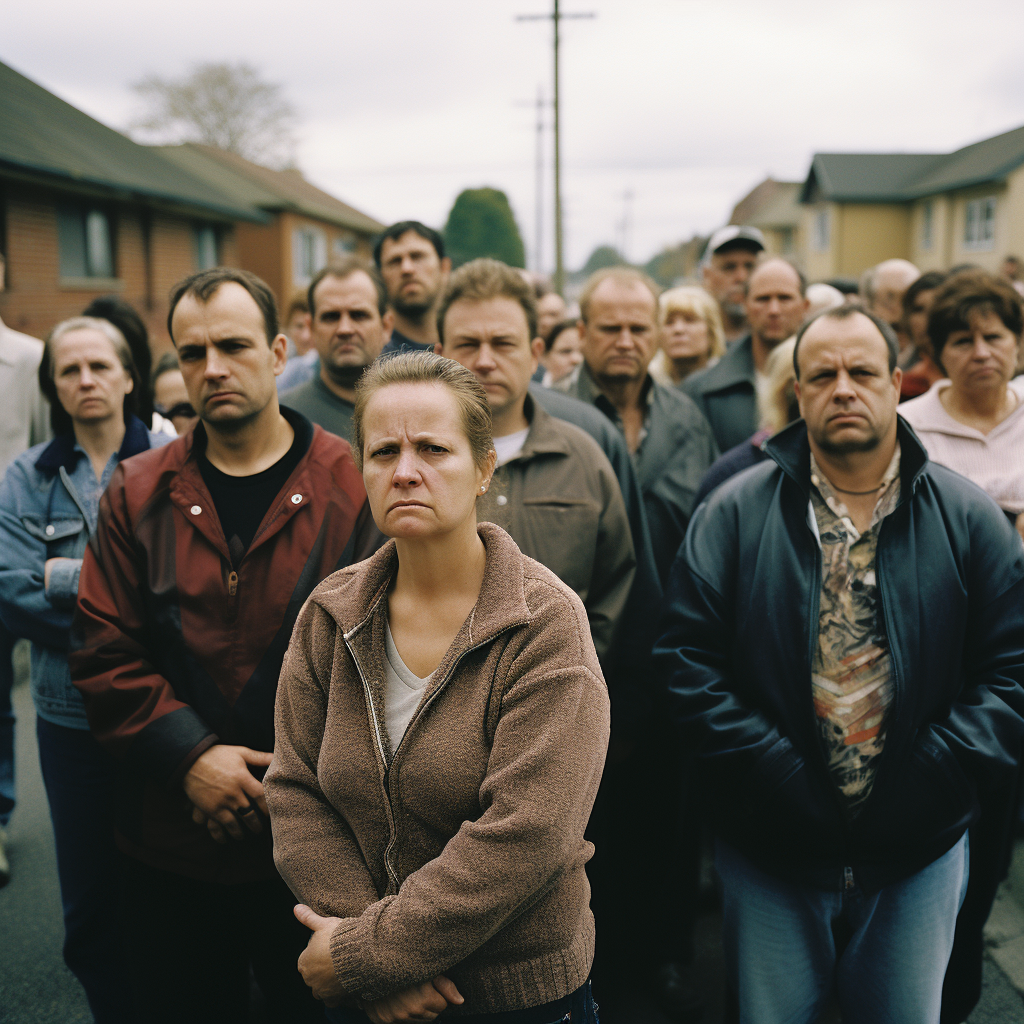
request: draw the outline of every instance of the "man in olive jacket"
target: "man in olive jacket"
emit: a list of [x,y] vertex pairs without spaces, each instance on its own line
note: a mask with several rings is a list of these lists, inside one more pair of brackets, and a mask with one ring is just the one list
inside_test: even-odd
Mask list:
[[480,499],[479,517],[504,527],[524,552],[546,566],[575,591],[584,603],[598,655],[606,665],[630,593],[636,561],[626,510],[613,469],[595,441],[581,429],[549,415],[529,394],[529,383],[537,364],[535,304],[528,285],[514,269],[493,260],[475,260],[459,269],[452,277],[439,307],[439,354],[456,360],[474,372],[489,394],[498,464],[487,495]]

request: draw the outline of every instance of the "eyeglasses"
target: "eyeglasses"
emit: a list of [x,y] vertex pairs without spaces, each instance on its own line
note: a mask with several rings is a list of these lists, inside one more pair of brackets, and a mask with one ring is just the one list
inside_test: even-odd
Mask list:
[[165,418],[172,420],[179,417],[184,417],[193,418],[197,415],[192,405],[188,402],[180,402],[168,408],[158,405],[154,405],[155,411]]

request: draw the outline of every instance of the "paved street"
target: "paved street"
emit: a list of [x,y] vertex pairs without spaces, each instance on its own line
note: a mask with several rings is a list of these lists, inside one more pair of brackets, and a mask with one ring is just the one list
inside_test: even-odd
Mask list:
[[[17,715],[18,807],[8,831],[13,881],[0,892],[0,1024],[87,1024],[91,1019],[84,994],[61,960],[62,923],[51,828],[38,763],[34,732],[34,714],[27,685],[22,682],[14,690],[15,707]],[[970,1019],[970,1024],[1019,1024],[1024,1018],[1024,1003],[997,967],[986,962],[986,989],[981,1003]],[[710,1024],[721,1024],[722,965],[719,949],[720,920],[711,912],[700,919],[698,927],[698,976],[705,980],[712,999],[706,1021]],[[671,1024],[655,1007],[643,1001],[628,1012],[604,1016],[605,1024]],[[823,1024],[838,1022],[838,1016],[828,1016]]]

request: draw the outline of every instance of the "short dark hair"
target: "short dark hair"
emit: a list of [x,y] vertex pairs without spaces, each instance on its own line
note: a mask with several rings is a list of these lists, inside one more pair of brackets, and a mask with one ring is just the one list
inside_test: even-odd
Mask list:
[[950,275],[935,296],[929,312],[927,331],[933,350],[933,358],[942,370],[941,354],[951,334],[957,331],[970,329],[970,318],[975,313],[994,313],[1011,332],[1019,339],[1024,331],[1024,302],[1011,284],[982,270],[970,270]]
[[579,317],[573,317],[561,320],[551,327],[544,337],[545,351],[547,354],[551,351],[556,340],[560,334],[569,329],[578,329]]
[[174,371],[180,371],[180,364],[177,356],[175,352],[164,352],[157,361],[152,371],[150,382],[151,387],[155,392],[155,385],[160,376],[166,373]]
[[327,277],[346,278],[357,272],[362,272],[369,277],[377,295],[377,306],[379,314],[383,316],[387,308],[388,298],[384,282],[375,266],[356,256],[350,256],[333,260],[313,276],[307,290],[307,310],[315,319],[315,310],[314,293],[317,286]]
[[796,379],[800,378],[798,355],[801,340],[811,326],[821,319],[845,320],[854,315],[864,316],[875,325],[886,344],[888,351],[888,362],[890,375],[896,369],[899,352],[899,342],[891,325],[859,305],[847,304],[821,312],[805,322],[797,333],[793,353],[793,362]]
[[909,285],[902,298],[902,308],[905,317],[911,312],[914,301],[923,292],[937,289],[946,279],[946,274],[938,271],[928,271]]
[[499,261],[489,258],[477,258],[465,264],[452,274],[438,307],[437,316],[438,336],[443,346],[444,340],[444,320],[451,305],[460,300],[481,301],[499,297],[508,298],[519,303],[523,310],[527,322],[529,343],[536,337],[537,327],[536,303],[532,285],[526,282],[518,271]]
[[396,241],[410,231],[429,242],[434,248],[439,260],[444,258],[445,250],[443,238],[439,232],[414,219],[394,223],[378,236],[375,242],[373,250],[373,260],[378,269],[381,267],[381,255],[383,244],[386,240]]
[[248,271],[229,267],[218,267],[195,273],[177,283],[170,292],[167,326],[168,332],[174,342],[172,326],[173,315],[177,305],[188,294],[203,303],[208,302],[224,283],[237,283],[248,292],[261,312],[268,346],[272,344],[279,331],[277,306],[273,293],[262,279]]
[[124,338],[130,349],[137,377],[136,386],[138,393],[134,400],[134,411],[147,425],[152,421],[153,397],[151,382],[152,355],[147,327],[141,316],[133,306],[119,296],[112,294],[95,298],[82,312],[83,316],[103,319],[114,325]]

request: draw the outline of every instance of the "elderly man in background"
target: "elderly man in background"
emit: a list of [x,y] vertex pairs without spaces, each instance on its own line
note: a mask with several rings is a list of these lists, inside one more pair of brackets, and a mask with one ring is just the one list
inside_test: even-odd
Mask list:
[[[32,446],[48,439],[51,434],[46,403],[42,399],[38,381],[38,369],[44,348],[39,340],[9,328],[0,319],[0,392],[4,397],[3,411],[0,415],[0,477],[17,455]],[[15,805],[14,752],[14,717],[11,701],[14,673],[12,660],[15,638],[0,621],[0,886],[5,885],[11,876],[4,831]],[[6,262],[0,253],[0,294],[5,290]]]
[[730,348],[716,365],[693,375],[683,384],[683,390],[695,401],[710,423],[720,450],[724,452],[749,438],[758,428],[755,396],[757,381],[763,373],[768,355],[779,343],[795,334],[807,314],[806,282],[802,274],[792,263],[781,257],[768,257],[758,264],[746,285],[745,308],[751,332]]
[[920,277],[920,270],[907,260],[898,258],[884,261],[864,273],[861,280],[861,295],[864,306],[868,311],[891,326],[896,333],[900,347],[899,366],[905,370],[916,358],[912,340],[903,330],[903,297],[909,286]]
[[726,342],[729,346],[745,337],[747,326],[744,302],[746,285],[760,254],[766,250],[762,233],[757,228],[728,225],[714,232],[706,245],[701,264],[702,286],[719,304]]

